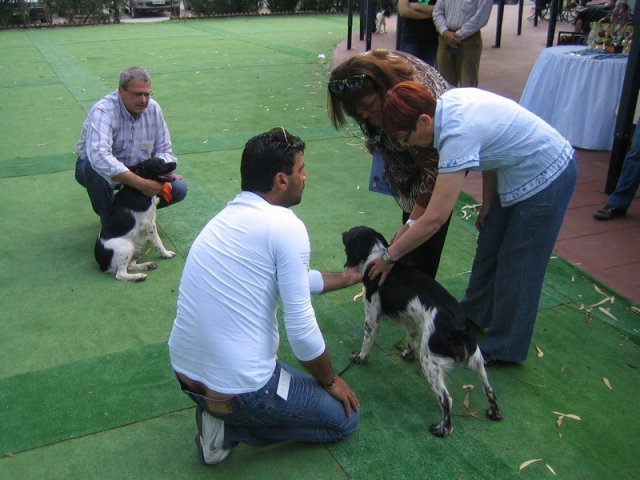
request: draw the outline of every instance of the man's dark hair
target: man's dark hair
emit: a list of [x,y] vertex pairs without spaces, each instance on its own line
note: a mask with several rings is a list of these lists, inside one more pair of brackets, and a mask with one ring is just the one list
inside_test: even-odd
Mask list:
[[255,136],[247,142],[242,154],[241,165],[241,187],[242,191],[267,192],[271,190],[275,176],[279,171],[291,176],[295,160],[296,153],[304,154],[305,143],[298,137],[292,135],[280,126],[269,131]]

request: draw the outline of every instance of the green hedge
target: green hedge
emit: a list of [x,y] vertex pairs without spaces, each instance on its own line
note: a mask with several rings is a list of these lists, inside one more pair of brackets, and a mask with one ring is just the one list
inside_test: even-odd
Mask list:
[[[190,8],[195,15],[209,16],[223,14],[251,14],[259,12],[260,8],[266,3],[271,13],[287,13],[299,11],[309,11],[326,13],[329,12],[347,12],[347,0],[269,0],[266,2],[263,0],[188,0]],[[354,12],[358,12],[358,0],[354,0]]]
[[[348,7],[348,0],[183,0],[195,16],[235,15],[257,14],[264,5],[268,5],[269,10],[275,14],[296,12],[345,13]],[[41,0],[41,5],[45,7],[47,23],[51,21],[51,13],[66,18],[67,22],[73,24],[92,23],[119,23],[121,14],[124,10],[129,0]],[[16,22],[16,12],[21,12],[22,24],[28,23],[28,4],[23,0],[0,0],[0,27]],[[360,0],[353,0],[353,11],[355,15],[359,15],[359,6]],[[393,4],[393,0],[381,0],[378,5]]]
[[125,0],[43,0],[47,10],[67,19],[67,23],[104,23],[112,21],[119,22],[120,16],[120,11],[124,8]]
[[216,15],[239,14],[257,13],[258,9],[258,4],[257,0],[189,0],[189,6],[194,14],[208,16]]

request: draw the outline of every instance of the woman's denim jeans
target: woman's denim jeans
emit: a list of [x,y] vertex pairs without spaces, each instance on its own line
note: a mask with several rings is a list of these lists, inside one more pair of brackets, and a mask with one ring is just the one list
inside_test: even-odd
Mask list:
[[[231,413],[223,413],[210,411],[202,397],[186,392],[199,406],[225,422],[224,437],[224,448],[230,448],[240,443],[255,446],[262,446],[280,442],[294,441],[320,443],[340,441],[350,435],[356,428],[359,422],[359,413],[354,411],[347,417],[342,403],[335,399],[314,378],[278,361],[273,375],[266,385],[258,391],[236,395],[226,402],[230,407]],[[292,376],[286,401],[276,394],[281,369],[288,371]]]
[[576,185],[577,173],[575,161],[571,160],[570,164],[547,188],[530,198],[506,208],[501,206],[496,195],[484,225],[480,231],[470,279],[462,304],[468,318],[481,328],[487,328],[486,335],[480,345],[482,352],[503,361],[519,362],[525,360],[529,349],[546,269],[571,197]]

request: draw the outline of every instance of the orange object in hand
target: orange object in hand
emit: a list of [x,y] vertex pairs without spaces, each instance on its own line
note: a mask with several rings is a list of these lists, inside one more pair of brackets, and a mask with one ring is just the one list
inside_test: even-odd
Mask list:
[[160,195],[165,201],[165,202],[170,203],[170,202],[172,198],[172,187],[171,183],[164,183],[162,187]]

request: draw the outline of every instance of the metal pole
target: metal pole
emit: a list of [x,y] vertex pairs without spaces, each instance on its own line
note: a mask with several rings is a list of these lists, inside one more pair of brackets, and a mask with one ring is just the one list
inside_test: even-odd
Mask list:
[[352,46],[352,41],[353,17],[353,0],[348,0],[348,23],[347,46],[347,50],[351,50]]
[[366,24],[366,51],[371,50],[372,40],[372,26],[376,27],[375,26],[375,21],[376,11],[375,13],[376,5],[376,0],[366,0],[367,5]]
[[558,6],[559,0],[551,0],[551,8],[550,13],[548,30],[546,47],[551,47],[553,44],[557,20],[558,10]]
[[359,36],[360,42],[364,40],[365,29],[366,23],[366,0],[364,1],[361,0],[360,3],[359,7],[360,19]]
[[524,0],[519,0],[518,15],[517,31],[517,35],[521,35],[522,27],[522,22],[524,6]]
[[399,51],[399,47],[402,34],[402,31],[404,27],[404,20],[398,13],[396,19],[396,36],[395,49]]
[[495,43],[493,47],[496,48],[500,48],[501,40],[501,34],[504,12],[504,8],[505,0],[499,0],[497,17],[496,34]]

